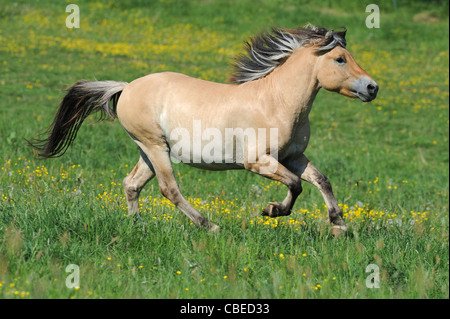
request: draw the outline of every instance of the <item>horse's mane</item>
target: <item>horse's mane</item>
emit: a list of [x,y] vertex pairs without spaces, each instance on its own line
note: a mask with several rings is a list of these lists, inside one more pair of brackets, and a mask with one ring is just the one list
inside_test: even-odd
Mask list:
[[346,30],[345,28],[339,31],[329,30],[321,26],[314,26],[309,24],[304,27],[293,29],[286,29],[274,27],[269,31],[258,34],[245,43],[245,53],[237,56],[233,65],[233,71],[231,76],[228,81],[236,83],[243,83],[248,82],[265,77],[270,73],[278,66],[284,63],[289,56],[298,48],[316,45],[316,54],[323,54],[331,50],[338,45],[346,48],[346,42],[345,38]]

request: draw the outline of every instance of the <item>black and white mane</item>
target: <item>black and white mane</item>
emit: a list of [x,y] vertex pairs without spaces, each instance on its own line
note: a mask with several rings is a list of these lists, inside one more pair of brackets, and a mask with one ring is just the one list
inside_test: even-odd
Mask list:
[[245,43],[245,53],[238,56],[233,65],[233,72],[228,82],[241,83],[248,82],[265,77],[281,64],[297,49],[308,46],[317,45],[316,50],[317,54],[323,54],[331,50],[338,45],[346,48],[346,41],[345,39],[346,29],[339,31],[329,30],[324,27],[319,27],[309,24],[304,27],[293,29],[272,28],[270,32],[265,32],[255,36]]

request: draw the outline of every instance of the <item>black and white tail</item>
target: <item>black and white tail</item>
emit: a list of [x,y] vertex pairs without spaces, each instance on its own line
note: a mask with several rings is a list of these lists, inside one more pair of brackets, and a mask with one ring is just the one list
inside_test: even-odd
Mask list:
[[36,139],[29,143],[37,150],[39,156],[46,158],[59,157],[63,155],[67,150],[76,137],[78,131],[84,120],[91,114],[100,111],[101,115],[100,119],[111,118],[116,118],[116,106],[121,93],[127,84],[126,82],[106,81],[88,81],[82,80],[77,82],[69,88],[61,103],[54,119],[47,132],[48,137],[44,139]]

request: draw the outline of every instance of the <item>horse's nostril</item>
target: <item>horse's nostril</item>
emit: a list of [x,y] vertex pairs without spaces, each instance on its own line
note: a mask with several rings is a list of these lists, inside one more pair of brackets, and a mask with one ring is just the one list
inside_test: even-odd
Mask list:
[[378,90],[378,85],[374,84],[376,85],[372,84],[368,84],[367,86],[367,90],[369,94],[375,94]]

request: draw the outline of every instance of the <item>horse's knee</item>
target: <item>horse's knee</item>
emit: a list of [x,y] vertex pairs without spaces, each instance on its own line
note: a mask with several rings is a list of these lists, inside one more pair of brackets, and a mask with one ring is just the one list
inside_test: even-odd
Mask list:
[[332,188],[331,184],[329,180],[326,176],[322,175],[317,179],[318,186],[324,191],[327,192],[332,192]]
[[286,185],[292,193],[292,194],[296,196],[300,195],[303,189],[302,185],[301,180],[300,178],[291,178],[286,184]]
[[176,205],[177,205],[180,195],[181,195],[179,190],[177,186],[175,185],[168,185],[164,184],[159,186],[160,191],[162,195],[171,201]]
[[290,185],[290,189],[292,193],[298,196],[299,195],[300,195],[303,190],[303,188],[300,180],[299,180]]

